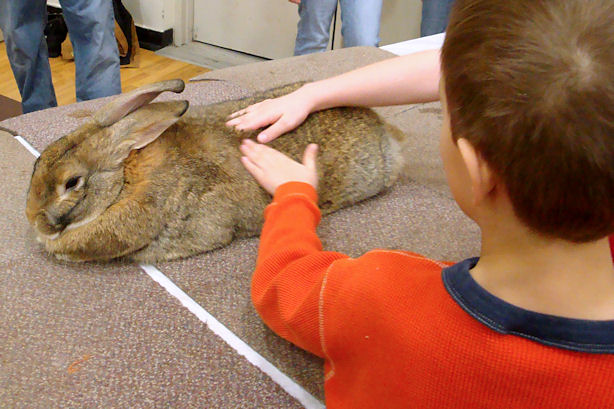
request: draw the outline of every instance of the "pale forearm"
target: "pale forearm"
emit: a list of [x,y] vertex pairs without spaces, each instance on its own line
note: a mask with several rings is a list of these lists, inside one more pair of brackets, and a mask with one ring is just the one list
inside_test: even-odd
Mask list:
[[370,107],[428,102],[438,100],[438,88],[440,73],[439,50],[431,50],[389,59],[353,70],[343,74],[323,80],[307,84],[298,91],[313,102],[313,111],[339,106],[366,106]]
[[231,114],[226,125],[242,131],[264,128],[257,137],[259,142],[266,143],[299,126],[310,113],[329,108],[344,106],[360,106],[369,107],[420,103],[438,100],[438,89],[440,73],[439,50],[432,50],[389,59],[330,78],[306,84],[297,90],[281,97],[263,101]]

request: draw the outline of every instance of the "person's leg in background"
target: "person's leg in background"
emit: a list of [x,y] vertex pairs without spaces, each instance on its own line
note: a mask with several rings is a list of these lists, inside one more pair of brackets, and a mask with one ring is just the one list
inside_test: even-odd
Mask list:
[[341,11],[343,47],[364,46],[379,46],[379,34],[382,5],[382,0],[340,0]]
[[70,39],[73,47],[75,62],[76,86],[76,96],[78,102],[117,94],[121,93],[121,85],[119,55],[114,30],[115,24],[112,0],[60,0]]
[[44,29],[47,21],[46,0],[0,0],[0,28],[3,32],[9,61],[22,98],[22,112],[26,113],[57,106],[57,102],[51,78],[51,72],[48,57],[47,44],[44,35]]
[[298,10],[300,18],[297,29],[297,35],[295,44],[294,55],[301,55],[319,52],[326,51],[328,45],[330,34],[330,27],[337,4],[337,0],[302,0],[298,6]]
[[421,30],[421,37],[437,34],[445,31],[446,29],[451,8],[455,0],[422,0],[422,7]]

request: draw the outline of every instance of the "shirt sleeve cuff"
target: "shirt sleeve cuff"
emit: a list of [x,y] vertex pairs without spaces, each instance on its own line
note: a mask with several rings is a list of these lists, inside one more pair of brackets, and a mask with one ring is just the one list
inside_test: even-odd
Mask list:
[[311,185],[307,183],[301,182],[288,182],[281,185],[276,189],[273,199],[274,202],[278,202],[284,198],[288,196],[301,195],[307,196],[310,201],[317,205],[318,197],[316,189]]

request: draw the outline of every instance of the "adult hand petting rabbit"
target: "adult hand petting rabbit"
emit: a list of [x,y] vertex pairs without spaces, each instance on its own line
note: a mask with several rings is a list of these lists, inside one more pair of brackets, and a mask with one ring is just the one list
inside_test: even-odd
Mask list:
[[262,143],[267,143],[288,132],[300,125],[315,108],[314,104],[307,86],[304,86],[289,94],[277,98],[264,100],[233,113],[229,116],[229,120],[226,125],[240,131],[249,130],[254,130],[268,126],[265,130],[261,131],[257,136],[257,140]]

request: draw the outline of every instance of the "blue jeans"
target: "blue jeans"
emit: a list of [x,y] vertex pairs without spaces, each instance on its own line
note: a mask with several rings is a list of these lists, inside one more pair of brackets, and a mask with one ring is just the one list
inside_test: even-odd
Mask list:
[[[76,90],[77,102],[121,93],[120,71],[118,50],[114,32],[114,20],[112,0],[60,0],[62,10],[73,47],[75,60]],[[57,106],[57,102],[52,82],[46,41],[43,33],[47,19],[46,0],[0,0],[0,28],[3,32],[10,64],[22,98],[22,109],[25,113]]]
[[[298,25],[294,55],[301,55],[318,52],[326,51],[328,45],[331,25],[337,5],[337,0],[302,0],[298,8],[300,19]],[[344,47],[348,47],[364,45],[371,46],[379,46],[379,34],[382,0],[339,0],[341,9],[342,33]]]
[[446,29],[451,8],[455,0],[422,0],[421,37],[437,34],[444,32]]

